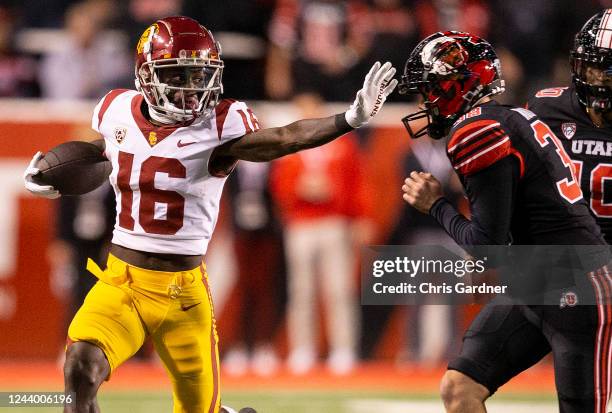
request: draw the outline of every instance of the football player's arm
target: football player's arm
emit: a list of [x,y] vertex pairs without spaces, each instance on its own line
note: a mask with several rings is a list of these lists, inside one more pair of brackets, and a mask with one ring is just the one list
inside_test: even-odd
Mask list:
[[329,142],[353,129],[364,125],[379,111],[387,97],[393,90],[397,84],[397,79],[392,79],[396,71],[389,62],[381,65],[378,61],[371,69],[365,78],[363,87],[357,94],[355,101],[345,113],[324,118],[300,120],[285,126],[260,130],[249,134],[242,138],[233,140],[222,145],[215,149],[214,158],[231,158],[257,162],[268,161],[302,150],[319,146]]
[[434,202],[429,212],[459,245],[507,245],[510,241],[510,228],[516,191],[520,175],[520,168],[517,158],[510,156],[497,162],[491,166],[477,173],[466,178],[466,185],[471,195],[470,199],[471,219],[468,219],[458,212],[454,206],[445,198],[441,197]]
[[298,151],[319,146],[329,142],[353,129],[345,119],[344,113],[325,118],[300,120],[282,127],[261,129],[242,138],[231,141],[215,149],[215,157],[230,157],[236,159],[259,162],[269,161]]

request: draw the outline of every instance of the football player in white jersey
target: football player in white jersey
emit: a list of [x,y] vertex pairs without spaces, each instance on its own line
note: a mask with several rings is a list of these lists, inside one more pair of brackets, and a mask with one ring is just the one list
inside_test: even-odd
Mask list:
[[[99,412],[95,394],[102,382],[109,379],[113,371],[139,349],[146,337],[150,337],[171,378],[173,386],[174,412],[198,412],[217,413],[220,407],[217,343],[213,310],[203,258],[218,216],[220,195],[226,179],[238,160],[267,161],[292,153],[324,144],[368,122],[378,111],[397,83],[391,63],[374,64],[354,102],[346,112],[325,118],[301,120],[279,128],[260,129],[257,119],[245,103],[229,99],[221,100],[223,63],[219,45],[208,30],[191,18],[171,17],[158,20],[144,32],[137,46],[135,74],[137,90],[111,90],[96,106],[91,125],[103,138],[94,142],[112,163],[110,178],[117,200],[117,216],[109,258],[104,271],[90,259],[87,268],[100,279],[90,292],[69,327],[67,355],[64,370],[66,392],[76,392],[76,403],[65,406],[65,412]],[[32,179],[39,171],[35,166],[41,155],[39,151],[24,174],[26,189],[37,195],[54,199],[60,195],[52,186],[36,184]]]

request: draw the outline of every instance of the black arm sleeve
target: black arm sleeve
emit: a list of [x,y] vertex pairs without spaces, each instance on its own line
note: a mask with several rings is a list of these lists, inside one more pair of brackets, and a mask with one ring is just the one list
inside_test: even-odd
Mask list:
[[516,191],[520,177],[520,171],[518,162],[515,157],[511,156],[503,159],[491,166],[465,179],[466,190],[470,199],[471,221],[466,218],[457,211],[453,205],[444,198],[439,199],[430,209],[430,213],[459,245],[506,245],[511,241],[510,234],[510,227]]

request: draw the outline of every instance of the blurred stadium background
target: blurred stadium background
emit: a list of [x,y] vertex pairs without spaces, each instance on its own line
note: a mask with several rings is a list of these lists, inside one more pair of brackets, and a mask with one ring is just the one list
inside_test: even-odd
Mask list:
[[[68,322],[93,281],[80,264],[86,255],[102,261],[107,243],[112,200],[103,189],[85,197],[52,201],[30,197],[23,188],[21,175],[32,154],[68,140],[91,138],[90,115],[97,100],[113,87],[133,87],[132,50],[141,32],[158,17],[181,14],[194,17],[214,32],[223,47],[225,96],[247,101],[265,128],[301,118],[344,111],[372,60],[389,59],[401,70],[405,57],[419,39],[439,29],[462,29],[488,38],[499,52],[508,88],[503,100],[520,105],[534,90],[569,83],[567,58],[572,36],[589,16],[612,3],[604,0],[250,0],[201,1],[193,0],[3,0],[0,4],[0,194],[3,218],[0,222],[0,390],[62,390],[61,361]],[[223,402],[233,406],[251,405],[261,412],[442,412],[436,389],[447,359],[457,351],[459,338],[479,306],[370,307],[358,305],[359,244],[448,243],[430,222],[403,207],[399,193],[404,173],[413,169],[429,169],[445,180],[447,191],[462,199],[439,147],[426,141],[410,144],[400,120],[415,104],[394,96],[373,124],[350,137],[347,144],[273,163],[269,169],[247,164],[229,180],[214,241],[207,258],[221,340]],[[147,345],[101,390],[102,411],[121,412],[170,411],[171,399],[168,379]],[[555,412],[554,379],[547,359],[504,387],[492,400],[490,412]],[[322,265],[305,268],[299,257],[306,236],[323,246],[334,227],[343,229],[343,246],[333,245],[326,254],[344,254],[350,270],[345,276],[344,293],[327,288],[329,279]],[[313,277],[314,297],[295,292],[296,277]],[[322,260],[324,253],[313,249],[313,260]],[[312,231],[304,235],[304,222]]]

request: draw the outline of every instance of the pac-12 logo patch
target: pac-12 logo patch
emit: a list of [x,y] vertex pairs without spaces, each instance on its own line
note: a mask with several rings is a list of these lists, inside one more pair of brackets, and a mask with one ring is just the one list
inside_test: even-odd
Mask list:
[[566,123],[562,123],[561,128],[564,135],[568,140],[572,138],[576,132],[576,123],[570,122]]
[[562,293],[560,301],[560,308],[569,307],[573,307],[577,305],[578,303],[578,298],[577,294],[571,291],[566,291]]
[[114,130],[114,134],[115,138],[119,144],[122,142],[125,137],[127,132],[127,128],[121,127],[116,127]]

